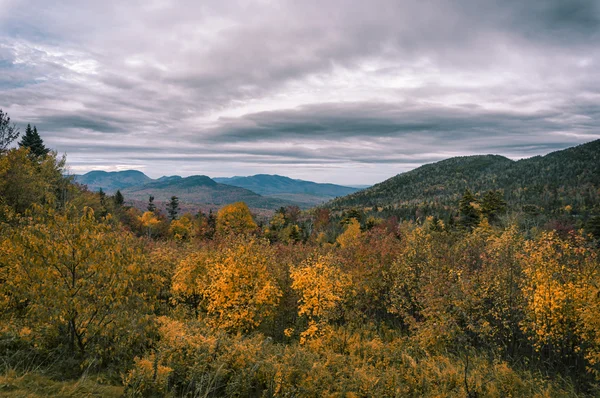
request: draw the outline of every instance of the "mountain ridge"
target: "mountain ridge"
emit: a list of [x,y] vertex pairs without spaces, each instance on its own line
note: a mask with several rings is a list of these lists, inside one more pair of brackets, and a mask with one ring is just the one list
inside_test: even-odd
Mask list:
[[560,211],[561,207],[573,204],[584,211],[598,202],[600,194],[600,139],[540,156],[516,160],[512,160],[499,155],[479,155],[449,158],[435,163],[427,164],[390,178],[364,190],[330,201],[324,206],[336,210],[345,210],[353,207],[362,208],[386,207],[406,210],[402,215],[408,216],[412,213],[427,212],[433,208],[444,209],[455,208],[464,191],[468,189],[475,193],[491,190],[502,190],[510,208],[530,211],[543,210]]

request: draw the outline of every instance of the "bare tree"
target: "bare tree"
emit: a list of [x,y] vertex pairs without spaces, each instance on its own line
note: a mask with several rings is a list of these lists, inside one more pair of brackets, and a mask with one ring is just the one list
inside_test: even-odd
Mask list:
[[0,109],[0,153],[5,151],[12,142],[18,138],[19,134],[18,129],[15,124],[10,124],[10,117]]

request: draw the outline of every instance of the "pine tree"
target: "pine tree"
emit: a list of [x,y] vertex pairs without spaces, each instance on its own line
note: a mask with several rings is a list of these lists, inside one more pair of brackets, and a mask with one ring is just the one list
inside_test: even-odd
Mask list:
[[476,199],[472,193],[467,189],[459,203],[460,221],[460,225],[466,229],[470,230],[479,224],[480,218],[479,204],[477,203]]
[[0,153],[6,150],[11,143],[20,135],[18,129],[15,124],[10,125],[10,117],[6,114],[0,109]]
[[98,193],[100,198],[100,207],[101,205],[100,213],[99,213],[101,217],[105,217],[108,213],[108,211],[106,207],[106,193],[102,190],[104,189],[100,188]]
[[177,197],[176,196],[172,196],[168,204],[167,205],[167,211],[171,220],[173,220],[177,219],[177,217],[179,209],[179,201]]
[[48,155],[49,149],[45,147],[43,141],[37,131],[36,125],[32,128],[28,123],[25,134],[22,138],[19,144],[20,147],[27,148],[30,150],[30,154],[34,157],[42,157]]
[[483,216],[487,218],[489,222],[493,222],[497,220],[500,214],[506,211],[506,203],[503,197],[502,191],[489,191],[485,193],[482,199],[481,204],[481,212]]
[[119,207],[123,205],[124,203],[124,198],[120,190],[117,190],[117,191],[114,197],[114,202],[117,207]]
[[150,194],[148,202],[147,209],[149,212],[153,212],[153,214],[156,210],[156,207],[154,203],[154,196]]

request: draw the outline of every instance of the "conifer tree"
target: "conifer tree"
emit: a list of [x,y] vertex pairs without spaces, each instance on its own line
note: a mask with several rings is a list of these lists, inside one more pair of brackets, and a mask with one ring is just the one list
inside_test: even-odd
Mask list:
[[117,190],[116,194],[115,192],[114,201],[115,205],[118,207],[122,206],[124,203],[124,198],[120,190]]
[[479,205],[476,200],[473,194],[467,189],[459,203],[460,221],[460,225],[465,228],[469,230],[477,226],[480,220],[480,216]]
[[156,210],[156,207],[154,203],[154,196],[150,194],[148,202],[147,209],[149,212],[153,212],[153,214]]
[[176,219],[178,214],[179,208],[179,201],[177,197],[176,196],[172,196],[168,204],[167,205],[167,211],[171,220],[172,221]]
[[481,204],[481,212],[483,216],[487,218],[489,222],[493,222],[497,220],[500,214],[506,211],[506,203],[503,197],[502,191],[493,191],[493,190],[485,193],[482,199]]
[[42,139],[38,133],[35,125],[32,130],[30,124],[28,124],[24,135],[19,143],[19,147],[28,148],[30,153],[33,157],[42,157],[48,154],[49,149],[45,147]]

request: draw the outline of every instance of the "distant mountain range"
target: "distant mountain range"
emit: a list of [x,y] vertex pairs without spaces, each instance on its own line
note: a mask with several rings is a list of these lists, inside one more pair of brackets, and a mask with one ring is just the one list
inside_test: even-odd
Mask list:
[[97,191],[101,189],[108,193],[113,193],[122,189],[134,186],[140,186],[153,181],[150,177],[139,171],[135,170],[128,170],[124,171],[117,171],[113,172],[99,171],[92,171],[82,175],[73,175],[74,181],[82,185],[86,185],[90,191]]
[[239,201],[245,201],[251,208],[268,209],[275,209],[282,206],[295,205],[306,208],[323,203],[338,196],[342,196],[358,191],[358,189],[331,184],[322,184],[275,175],[267,175],[263,174],[247,177],[217,178],[213,179],[207,176],[199,175],[187,177],[175,176],[164,176],[154,180],[139,171],[133,170],[115,172],[93,171],[83,175],[74,175],[74,181],[87,187],[94,191],[101,189],[110,194],[120,190],[127,200],[146,201],[151,194],[158,201],[166,201],[173,195],[179,197],[181,202],[198,204],[219,206]]
[[309,206],[313,206],[327,201],[334,198],[347,195],[358,191],[358,188],[349,187],[326,183],[318,183],[296,179],[292,179],[284,176],[274,175],[259,174],[247,177],[213,178],[217,182],[247,189],[262,195],[294,202]]
[[600,139],[585,144],[540,156],[514,161],[502,156],[488,155],[457,157],[426,165],[391,178],[364,190],[334,200],[325,205],[335,210],[343,210],[351,208],[365,208],[382,207],[405,208],[407,215],[418,211],[435,213],[432,209],[450,209],[456,207],[466,188],[474,193],[502,189],[510,209],[531,212],[562,212],[567,204],[582,212],[592,213],[600,211]]

